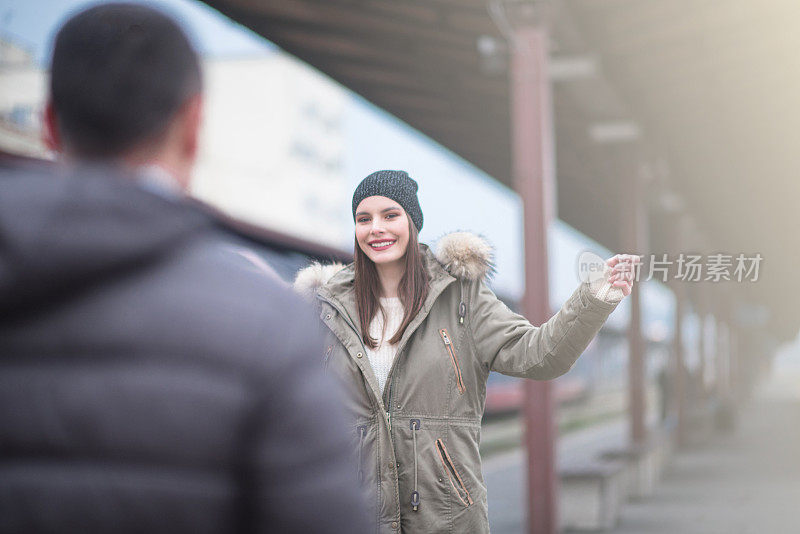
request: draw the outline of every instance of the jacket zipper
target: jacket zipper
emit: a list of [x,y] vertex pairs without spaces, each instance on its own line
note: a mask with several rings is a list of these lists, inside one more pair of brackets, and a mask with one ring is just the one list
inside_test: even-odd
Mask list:
[[[441,438],[436,440],[437,452],[448,476],[448,478],[459,499],[465,507],[472,505],[473,501],[454,465]],[[459,481],[457,487],[455,480]]]
[[461,395],[466,391],[457,357],[452,343],[445,328],[439,330],[440,335],[444,343],[446,349],[450,357],[455,371],[458,390]]
[[[388,377],[389,379],[389,385],[388,398],[386,404],[386,412],[387,424],[391,435],[391,413],[392,392],[394,381],[394,369],[397,363],[400,359],[401,355],[410,336],[398,345],[394,361],[390,369]],[[451,283],[447,282],[436,295],[436,298]],[[318,297],[334,306],[337,307],[324,297]],[[351,326],[355,332],[361,337],[354,325]],[[424,320],[427,316],[426,314],[420,321]],[[418,315],[422,313],[421,309]],[[418,324],[413,328],[416,329]]]
[[394,380],[393,376],[389,383],[389,389],[387,402],[386,409],[386,414],[388,429],[391,435],[392,426],[391,423],[391,417],[390,410],[391,412],[392,393]]
[[330,357],[332,352],[333,346],[334,345],[329,345],[326,350],[325,352],[324,359],[324,368],[327,372]]

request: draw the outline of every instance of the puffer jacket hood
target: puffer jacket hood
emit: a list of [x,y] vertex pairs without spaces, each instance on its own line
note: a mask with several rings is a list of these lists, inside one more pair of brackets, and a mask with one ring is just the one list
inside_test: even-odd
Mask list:
[[[0,178],[0,316],[25,313],[23,308],[35,308],[45,302],[52,303],[133,265],[139,267],[168,253],[188,236],[212,225],[211,218],[187,204],[160,197],[141,188],[131,178],[99,166],[75,168],[69,171],[29,173],[5,172]],[[96,221],[100,214],[107,223],[101,232],[97,229]],[[59,187],[51,187],[54,180],[58,182]]]
[[398,343],[393,364],[381,390],[361,338],[355,297],[353,264],[328,266],[314,265],[299,273],[294,287],[300,292],[315,295],[322,323],[330,330],[322,359],[325,367],[339,376],[349,393],[346,403],[352,418],[350,430],[359,465],[359,474],[369,492],[375,531],[385,534],[410,533],[489,532],[486,488],[482,478],[479,446],[488,375],[492,371],[518,377],[548,380],[566,373],[587,346],[616,305],[595,298],[586,284],[581,284],[556,315],[541,326],[535,326],[501,302],[485,283],[493,271],[492,248],[484,238],[460,231],[440,238],[434,254],[425,244],[420,245],[430,280],[429,294],[419,313],[412,319]]

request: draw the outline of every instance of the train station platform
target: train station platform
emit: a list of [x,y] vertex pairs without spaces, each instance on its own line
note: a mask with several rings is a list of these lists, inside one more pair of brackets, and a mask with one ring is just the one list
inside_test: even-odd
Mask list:
[[[776,372],[770,380],[758,388],[753,398],[740,408],[736,430],[724,435],[714,434],[707,441],[676,450],[652,494],[646,498],[628,501],[622,506],[617,528],[605,531],[617,534],[764,534],[779,534],[800,532],[797,515],[800,501],[800,372],[789,373]],[[516,451],[485,461],[485,476],[489,490],[490,524],[494,534],[524,533],[524,468],[522,452]],[[619,443],[625,426],[612,422],[563,438],[559,444],[560,465],[585,457],[601,444],[604,448]]]

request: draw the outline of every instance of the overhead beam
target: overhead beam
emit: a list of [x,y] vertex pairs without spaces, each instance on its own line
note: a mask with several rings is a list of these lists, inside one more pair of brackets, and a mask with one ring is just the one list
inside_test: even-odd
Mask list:
[[595,143],[600,144],[627,143],[636,141],[642,138],[642,133],[638,124],[632,121],[623,120],[617,121],[610,121],[591,124],[588,128],[588,134],[590,139]]
[[550,58],[550,79],[554,82],[563,83],[597,78],[599,74],[599,68],[597,60],[591,56],[579,55],[577,56],[556,56]]

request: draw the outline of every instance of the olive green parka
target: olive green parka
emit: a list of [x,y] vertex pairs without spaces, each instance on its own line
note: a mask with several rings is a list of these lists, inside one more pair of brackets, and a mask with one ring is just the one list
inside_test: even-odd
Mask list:
[[400,342],[382,395],[361,339],[355,298],[353,266],[312,266],[299,273],[294,287],[316,298],[328,336],[323,358],[326,369],[337,374],[345,384],[354,449],[358,457],[359,475],[366,487],[377,533],[477,533],[489,531],[486,487],[482,478],[479,444],[489,371],[539,380],[550,380],[566,373],[592,340],[616,305],[593,297],[588,284],[581,284],[552,319],[537,327],[502,303],[484,282],[491,269],[491,247],[480,237],[465,233],[454,233],[440,239],[435,256],[426,245],[421,245],[430,279],[430,292],[421,311],[410,324]]

